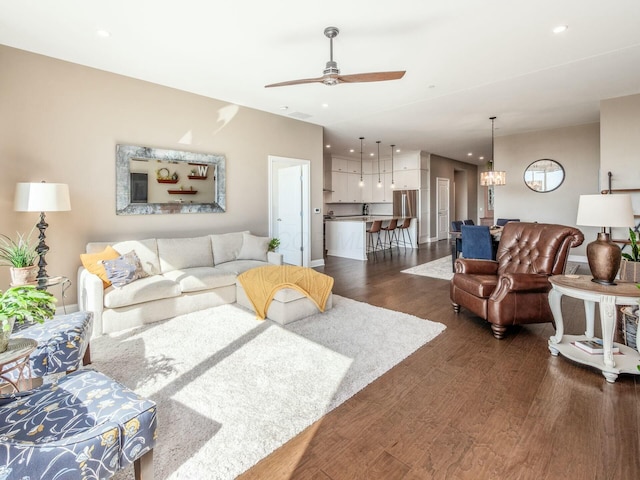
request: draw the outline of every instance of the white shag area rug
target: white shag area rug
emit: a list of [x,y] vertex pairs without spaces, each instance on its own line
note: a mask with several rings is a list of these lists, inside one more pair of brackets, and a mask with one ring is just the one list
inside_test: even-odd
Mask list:
[[[452,263],[451,255],[436,260],[400,271],[401,273],[405,273],[424,276],[446,280],[450,280],[453,278]],[[565,274],[574,274],[580,266],[580,263],[568,262],[565,270]]]
[[[255,314],[233,303],[91,340],[92,366],[158,403],[158,443],[154,451],[155,479],[233,479],[370,383],[444,330],[444,325],[409,315],[376,307],[334,295],[332,309],[282,327],[274,322],[256,320]],[[133,479],[133,467],[117,473],[115,479]]]

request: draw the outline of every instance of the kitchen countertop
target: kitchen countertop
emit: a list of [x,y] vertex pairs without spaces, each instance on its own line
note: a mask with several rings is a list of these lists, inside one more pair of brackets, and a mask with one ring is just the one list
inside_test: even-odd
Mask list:
[[[391,215],[373,215],[365,216],[359,215],[361,216],[349,216],[328,218],[324,221],[336,221],[365,222],[371,222],[376,220],[380,220],[385,221],[395,218],[399,220],[406,217],[398,217]],[[414,216],[410,218],[415,218]]]

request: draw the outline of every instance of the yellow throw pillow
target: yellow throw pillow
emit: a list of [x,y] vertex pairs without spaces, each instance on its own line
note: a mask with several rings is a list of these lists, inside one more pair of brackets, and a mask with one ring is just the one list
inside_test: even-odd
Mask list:
[[111,285],[102,261],[107,260],[111,260],[119,257],[121,254],[110,246],[108,246],[101,252],[90,254],[81,254],[80,256],[83,266],[91,273],[96,275],[101,278],[105,289]]

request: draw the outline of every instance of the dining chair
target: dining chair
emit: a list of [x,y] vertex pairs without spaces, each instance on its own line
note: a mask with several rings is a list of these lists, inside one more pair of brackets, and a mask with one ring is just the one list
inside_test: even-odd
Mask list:
[[471,219],[467,219],[463,221],[463,224],[466,225],[475,225],[474,221]]
[[462,257],[469,259],[485,259],[490,260],[495,259],[492,237],[488,226],[463,225],[461,226],[462,246]]
[[505,223],[512,222],[520,222],[520,219],[512,219],[502,218],[498,218],[496,222],[497,227],[498,226],[503,226],[507,224]]

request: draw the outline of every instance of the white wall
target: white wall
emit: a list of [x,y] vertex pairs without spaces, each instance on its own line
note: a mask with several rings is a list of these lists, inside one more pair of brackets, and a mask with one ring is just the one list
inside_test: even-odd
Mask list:
[[[575,226],[579,194],[592,194],[598,192],[598,173],[600,157],[600,125],[590,124],[495,138],[495,169],[507,171],[507,185],[495,188],[495,201],[494,218],[519,218],[523,221],[534,221]],[[528,165],[537,159],[549,158],[557,161],[564,167],[566,176],[564,182],[557,190],[547,193],[538,193],[531,190],[524,184],[523,175]],[[579,227],[585,235],[585,242],[570,253],[574,256],[586,256],[586,244],[595,238],[595,231],[584,227]]]
[[[6,47],[0,45],[0,132],[0,163],[2,170],[0,177],[0,232],[13,236],[16,231],[28,232],[39,219],[36,213],[13,212],[13,198],[16,182],[45,181],[69,184],[72,211],[47,214],[48,273],[52,276],[65,275],[74,282],[80,254],[88,241],[112,241],[130,238],[192,236],[249,229],[257,235],[268,235],[268,156],[272,155],[309,160],[311,164],[311,208],[322,208],[323,150],[323,127],[153,84]],[[115,153],[116,143],[225,155],[226,159],[226,213],[115,216]],[[311,258],[322,260],[322,215],[311,215]],[[0,268],[0,291],[9,284],[8,268]],[[68,303],[75,302],[75,288],[70,289]]]

